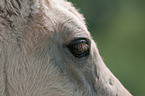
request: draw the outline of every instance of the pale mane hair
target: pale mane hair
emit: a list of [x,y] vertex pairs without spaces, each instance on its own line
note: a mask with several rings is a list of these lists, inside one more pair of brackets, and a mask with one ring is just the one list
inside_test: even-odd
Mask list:
[[[114,76],[105,65],[102,60],[96,47],[96,45],[86,27],[84,18],[74,7],[71,3],[64,0],[0,0],[0,96],[132,96],[121,84]],[[69,44],[75,37],[84,37],[89,39],[91,43],[90,56],[79,59],[74,57],[67,49],[65,45]]]

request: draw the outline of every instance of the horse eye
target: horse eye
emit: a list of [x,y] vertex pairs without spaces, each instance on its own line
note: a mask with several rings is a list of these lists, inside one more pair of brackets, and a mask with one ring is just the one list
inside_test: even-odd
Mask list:
[[74,56],[80,58],[84,56],[85,56],[89,55],[90,49],[90,45],[88,41],[84,39],[78,39],[73,41],[68,45],[68,47],[69,49]]

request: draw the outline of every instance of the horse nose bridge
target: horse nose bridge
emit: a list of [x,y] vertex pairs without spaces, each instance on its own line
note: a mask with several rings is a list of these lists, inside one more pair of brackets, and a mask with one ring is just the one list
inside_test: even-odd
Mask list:
[[95,74],[94,77],[95,75],[94,79],[95,77],[94,89],[96,92],[98,96],[132,96],[127,90],[120,82],[111,72],[104,63],[103,61],[101,62],[100,62],[97,64],[95,64],[94,73]]

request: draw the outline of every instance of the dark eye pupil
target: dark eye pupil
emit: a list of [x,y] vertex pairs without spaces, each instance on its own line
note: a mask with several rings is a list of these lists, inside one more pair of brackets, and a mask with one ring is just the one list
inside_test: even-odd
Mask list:
[[87,41],[85,40],[76,40],[72,42],[68,47],[72,53],[75,57],[81,57],[85,56],[89,54],[89,47],[90,47]]

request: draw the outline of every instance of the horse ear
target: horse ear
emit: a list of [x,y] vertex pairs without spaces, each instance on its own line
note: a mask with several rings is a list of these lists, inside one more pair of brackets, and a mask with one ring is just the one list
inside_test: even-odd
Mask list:
[[34,10],[34,5],[37,6],[36,2],[37,4],[38,2],[38,0],[0,0],[0,11],[5,11],[7,14],[12,15],[28,15],[33,8]]

